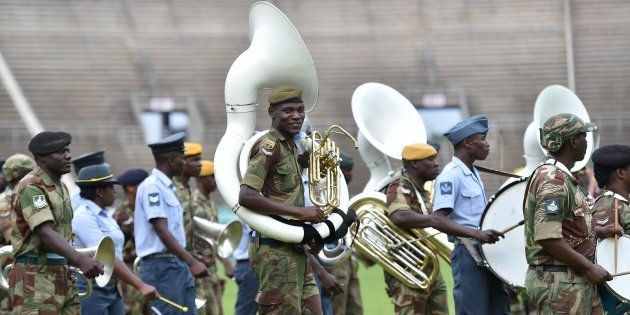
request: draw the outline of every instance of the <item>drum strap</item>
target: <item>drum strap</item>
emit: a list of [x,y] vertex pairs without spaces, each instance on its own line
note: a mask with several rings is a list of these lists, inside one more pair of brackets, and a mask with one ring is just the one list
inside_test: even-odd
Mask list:
[[484,264],[483,259],[482,259],[480,254],[475,245],[476,242],[468,238],[455,237],[459,240],[459,242],[464,246],[471,256],[475,261],[478,266],[482,267]]

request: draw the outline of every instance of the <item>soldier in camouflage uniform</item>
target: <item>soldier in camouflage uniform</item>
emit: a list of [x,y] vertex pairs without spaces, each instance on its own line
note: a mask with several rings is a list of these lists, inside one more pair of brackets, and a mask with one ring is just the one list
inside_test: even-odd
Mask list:
[[[117,179],[122,186],[125,196],[124,202],[114,212],[113,216],[123,232],[125,237],[125,242],[123,248],[123,260],[129,269],[133,271],[133,263],[136,258],[135,246],[133,228],[133,218],[137,189],[139,184],[148,177],[148,173],[142,169],[129,169],[119,176]],[[137,315],[144,314],[144,308],[147,306],[140,292],[131,285],[123,281],[118,283],[125,303],[125,312],[128,314]]]
[[602,304],[595,284],[612,279],[611,275],[600,266],[593,263],[596,240],[594,229],[586,198],[577,186],[577,182],[570,171],[574,164],[584,158],[587,146],[586,133],[597,129],[594,124],[584,122],[573,114],[564,113],[552,116],[545,122],[541,131],[541,142],[551,155],[543,164],[536,169],[528,181],[525,195],[524,210],[526,246],[525,252],[529,268],[526,277],[526,289],[530,300],[535,306],[539,314],[603,314]]
[[[301,89],[291,86],[280,86],[271,91],[268,98],[270,105],[268,112],[272,119],[270,131],[252,149],[249,166],[242,181],[239,199],[239,204],[256,212],[276,216],[290,217],[298,223],[324,221],[324,212],[315,206],[305,207],[304,190],[301,179],[297,148],[293,138],[300,132],[305,116]],[[304,247],[299,244],[285,243],[257,233],[250,247],[250,262],[260,282],[259,291],[256,297],[260,314],[322,314],[320,297]]]
[[68,147],[71,141],[70,134],[63,132],[50,132],[44,131],[32,138],[27,149],[34,155],[37,167],[23,178],[15,188],[12,198],[12,230],[11,239],[16,266],[10,272],[9,284],[14,314],[78,314],[80,310],[79,300],[68,271],[68,263],[78,267],[86,277],[91,278],[103,273],[103,266],[96,261],[75,251],[68,243],[72,229],[71,222],[73,216],[68,189],[60,180],[62,175],[70,172],[70,155]]
[[[598,238],[602,239],[625,234],[630,236],[630,203],[628,199],[630,194],[630,146],[624,145],[610,145],[601,147],[594,151],[592,158],[594,165],[594,174],[598,184],[599,188],[603,189],[603,194],[596,199],[592,210],[596,233]],[[609,314],[623,314],[630,311],[630,304],[623,303],[615,298],[604,285],[599,285],[599,292],[601,297],[604,310]],[[615,222],[619,224],[615,228]],[[615,217],[615,212],[617,215],[617,220]]]
[[[430,215],[433,209],[429,194],[424,188],[424,183],[435,179],[439,173],[439,164],[435,159],[437,155],[435,148],[427,144],[416,143],[404,147],[402,153],[404,171],[402,176],[392,182],[383,189],[386,194],[387,214],[393,224],[402,229],[410,229],[432,227],[451,235],[471,237],[476,238],[481,242],[492,242],[498,231],[480,231],[457,224],[441,216]],[[448,314],[448,306],[446,286],[441,273],[435,282],[425,290],[408,287],[402,282],[385,272],[387,292],[395,306],[395,313],[400,315],[413,314]]]
[[221,298],[216,293],[214,287],[219,281],[217,270],[214,258],[210,259],[206,257],[207,252],[201,253],[199,248],[207,248],[207,244],[195,237],[193,217],[198,216],[205,218],[209,217],[204,210],[204,197],[199,195],[198,191],[190,186],[190,178],[199,176],[202,168],[201,159],[202,147],[199,143],[184,142],[186,150],[182,175],[174,178],[175,185],[178,197],[184,209],[184,227],[186,234],[186,249],[198,259],[207,265],[209,276],[201,278],[195,278],[196,297],[206,299],[206,306],[198,312],[201,314],[216,315],[222,315]]

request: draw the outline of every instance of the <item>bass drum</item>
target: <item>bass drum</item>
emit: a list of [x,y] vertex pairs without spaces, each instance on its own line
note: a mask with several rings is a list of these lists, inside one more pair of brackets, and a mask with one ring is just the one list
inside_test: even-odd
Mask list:
[[[613,238],[609,238],[600,241],[597,246],[596,251],[596,262],[609,272],[611,274],[615,274],[614,261],[614,251],[615,243]],[[630,303],[630,275],[617,276],[611,281],[606,282],[605,285],[612,294],[621,301],[625,303]],[[626,235],[620,237],[618,243],[618,250],[617,273],[626,272],[630,271],[630,256],[627,254],[630,253],[630,237]]]
[[[493,244],[482,244],[481,251],[486,267],[504,282],[513,287],[525,288],[525,278],[528,267],[525,254],[525,244],[524,225],[521,225],[505,234],[505,238]],[[522,178],[507,185],[502,188],[490,198],[489,202],[484,211],[481,221],[481,229],[484,230],[492,229],[501,231],[520,222],[524,219],[523,209],[522,207],[526,188],[527,178]]]

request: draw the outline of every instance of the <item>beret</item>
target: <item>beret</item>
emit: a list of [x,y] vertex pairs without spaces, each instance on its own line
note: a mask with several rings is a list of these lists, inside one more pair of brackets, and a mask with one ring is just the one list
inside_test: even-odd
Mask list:
[[214,175],[214,162],[212,161],[206,160],[202,160],[201,162],[202,166],[201,167],[201,171],[199,176],[207,176]]
[[611,168],[619,168],[624,167],[630,165],[630,146],[624,145],[610,145],[606,146],[603,146],[595,150],[592,155],[592,159],[593,163],[597,166],[603,166]]
[[346,169],[351,168],[354,166],[354,162],[352,157],[340,151],[339,156],[341,158],[340,167]]
[[186,151],[184,153],[185,157],[196,155],[200,155],[202,152],[202,148],[201,144],[189,142],[184,142],[184,146]]
[[413,143],[415,144],[406,145],[403,149],[402,154],[402,158],[406,160],[419,160],[427,158],[433,156],[437,155],[436,149],[432,146],[427,144],[419,143]]
[[462,141],[470,136],[477,134],[487,134],[488,130],[488,120],[486,116],[482,115],[477,115],[469,118],[456,124],[448,131],[443,135],[454,145],[456,145]]
[[298,87],[290,85],[283,85],[277,87],[272,90],[268,96],[268,101],[270,105],[276,105],[288,102],[302,103],[302,90]]
[[117,178],[118,182],[122,185],[138,185],[145,179],[149,176],[147,172],[142,169],[136,168],[134,169],[130,169],[126,171]]
[[32,154],[37,155],[46,155],[58,151],[71,143],[72,138],[70,134],[65,132],[42,131],[33,137],[29,142],[28,149]]

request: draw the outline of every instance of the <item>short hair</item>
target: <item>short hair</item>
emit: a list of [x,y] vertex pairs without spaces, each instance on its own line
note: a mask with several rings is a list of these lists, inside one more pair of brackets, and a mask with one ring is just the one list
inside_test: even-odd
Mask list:
[[81,187],[80,196],[85,199],[91,200],[92,201],[95,199],[96,195],[96,190],[103,186],[89,186],[85,187]]

